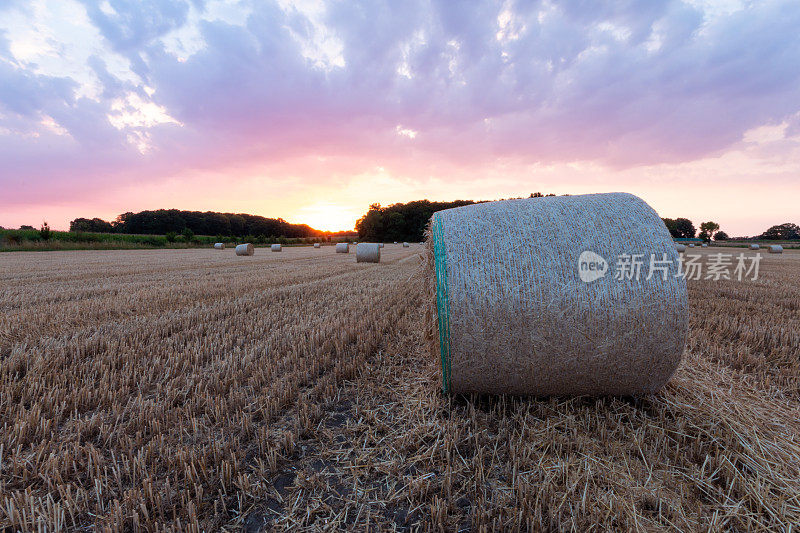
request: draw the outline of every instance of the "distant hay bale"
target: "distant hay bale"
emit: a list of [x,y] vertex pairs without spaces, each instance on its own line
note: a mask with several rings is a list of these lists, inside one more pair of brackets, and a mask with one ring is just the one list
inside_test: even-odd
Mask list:
[[757,250],[760,249],[760,245],[758,244],[750,244],[749,249],[753,250]]
[[349,248],[348,243],[340,242],[341,243],[337,243],[335,249],[336,253],[349,253]]
[[398,241],[394,241],[393,244],[398,244]]
[[271,251],[274,252],[281,252],[282,248],[282,245],[280,244],[272,244],[271,247]]
[[682,244],[676,244],[676,251],[680,253],[685,252],[686,246]]
[[221,242],[219,242],[214,244],[214,249],[221,250],[225,248],[225,244]]
[[[679,260],[675,244],[657,213],[641,199],[625,192],[488,202],[440,211],[432,216],[427,242],[428,340],[432,353],[442,362],[443,389],[457,393],[504,393],[542,396],[557,395],[627,395],[656,392],[670,379],[682,358],[688,327],[688,299],[685,279],[677,275]],[[646,268],[638,278],[615,275],[617,257],[638,255],[669,260],[668,268],[646,280]]]
[[693,243],[691,243],[687,246],[691,247],[695,247],[695,244]]
[[384,247],[384,243],[379,243],[379,248],[383,248]]
[[316,248],[321,248],[321,244],[319,243],[314,243],[313,247]]
[[706,243],[704,243],[700,246],[703,247],[708,247],[708,244]]
[[779,254],[783,253],[783,247],[780,245],[770,245],[769,248],[769,253],[772,253]]
[[361,242],[356,247],[356,258],[358,263],[364,262],[375,263],[380,263],[380,246],[376,243],[365,243]]
[[241,244],[236,246],[235,250],[236,256],[252,256],[254,253],[254,249],[253,245],[249,243]]
[[404,247],[408,247],[410,246],[408,242],[403,242],[402,246]]

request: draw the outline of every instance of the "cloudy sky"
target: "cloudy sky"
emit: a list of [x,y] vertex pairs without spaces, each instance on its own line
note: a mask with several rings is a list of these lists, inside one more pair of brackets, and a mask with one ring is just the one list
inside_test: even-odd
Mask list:
[[492,199],[536,192],[571,193],[626,191],[640,195],[665,216],[718,221],[732,236],[760,233],[770,225],[800,219],[800,5],[795,1],[694,1],[600,2],[581,0],[552,2],[334,1],[0,0],[0,226],[39,225],[45,219],[60,230],[78,216],[112,219],[121,212],[161,208],[246,212],[306,223],[322,229],[349,229],[370,204],[413,200]]

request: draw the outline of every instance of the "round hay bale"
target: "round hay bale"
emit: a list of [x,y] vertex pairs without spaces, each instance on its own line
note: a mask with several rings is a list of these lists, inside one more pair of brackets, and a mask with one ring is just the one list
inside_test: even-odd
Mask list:
[[313,247],[317,249],[320,248],[321,248],[321,244],[319,243],[314,243]]
[[686,246],[682,244],[676,244],[676,246],[675,247],[677,252],[681,253],[685,252]]
[[213,247],[214,249],[221,250],[225,248],[225,244],[221,242],[217,242],[219,243],[215,243]]
[[252,256],[254,253],[254,246],[248,242],[243,244],[236,245],[235,252],[237,256]]
[[356,258],[358,263],[364,262],[373,263],[380,263],[380,246],[376,243],[359,243],[356,247]]
[[339,242],[341,243],[337,243],[335,249],[336,253],[349,253],[349,248],[348,243],[347,243]]
[[695,244],[693,243],[691,243],[687,246],[691,247],[695,247]]
[[398,241],[394,241],[393,244],[398,244]]
[[[672,237],[655,211],[638,197],[622,193],[511,200],[477,204],[437,212],[432,217],[429,237],[426,285],[429,296],[427,339],[431,350],[442,363],[443,389],[457,393],[504,393],[543,396],[558,395],[627,395],[656,392],[670,379],[681,359],[688,328],[688,299],[685,279],[677,275],[679,259]],[[639,277],[616,276],[618,258],[642,253],[646,265]],[[649,255],[670,261],[665,273],[646,278]]]
[[271,251],[274,252],[281,252],[282,248],[282,245],[280,244],[272,244],[271,247]]
[[407,248],[408,247],[410,246],[408,242],[403,242],[402,246]]
[[708,247],[708,244],[706,243],[704,243],[700,246],[703,247]]
[[379,248],[383,248],[384,247],[384,243],[379,243]]
[[760,249],[760,245],[758,244],[750,244],[749,247],[750,250],[756,250]]
[[770,245],[769,248],[769,253],[772,253],[779,254],[783,253],[783,247],[780,245]]

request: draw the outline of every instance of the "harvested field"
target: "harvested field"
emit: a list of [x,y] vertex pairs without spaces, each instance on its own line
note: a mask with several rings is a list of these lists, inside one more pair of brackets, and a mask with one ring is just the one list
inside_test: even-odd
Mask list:
[[[88,530],[317,530],[322,528],[467,530],[708,529],[781,530],[800,522],[800,253],[764,254],[758,281],[690,281],[690,335],[683,363],[665,390],[645,398],[557,399],[441,396],[438,364],[425,348],[419,248],[384,247],[380,265],[357,264],[353,255],[291,247],[276,255],[261,247],[252,258],[235,257],[233,250],[94,251],[3,254],[0,263],[0,528]],[[688,254],[712,255],[719,250],[693,248]]]

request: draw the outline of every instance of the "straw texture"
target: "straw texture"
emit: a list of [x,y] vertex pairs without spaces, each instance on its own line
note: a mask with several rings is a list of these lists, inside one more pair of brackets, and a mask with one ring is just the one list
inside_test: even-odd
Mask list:
[[225,248],[225,244],[221,242],[214,244],[214,249],[216,249],[220,250]]
[[253,245],[249,243],[241,244],[236,246],[235,250],[236,256],[252,256],[254,253],[254,249]]
[[364,262],[373,263],[380,263],[380,246],[376,243],[359,243],[356,247],[356,259],[358,263]]
[[770,245],[769,249],[769,253],[776,253],[778,254],[783,253],[783,247],[780,245]]
[[272,244],[271,247],[271,251],[274,252],[280,252],[282,249],[282,245],[280,244]]
[[336,253],[349,253],[349,247],[348,243],[337,243],[335,249]]
[[[444,390],[459,393],[502,393],[539,395],[626,395],[655,392],[669,380],[681,360],[688,327],[688,301],[685,280],[678,276],[678,255],[673,240],[657,213],[638,197],[623,193],[524,199],[483,203],[441,211],[433,215],[428,241],[429,341],[432,352],[442,359]],[[670,263],[664,279],[659,273],[646,280],[646,268],[638,279],[615,279],[617,258],[623,254],[642,254],[648,262],[651,252],[660,261],[664,256]],[[588,283],[579,278],[578,260],[583,251],[592,251],[608,262],[606,275]]]

